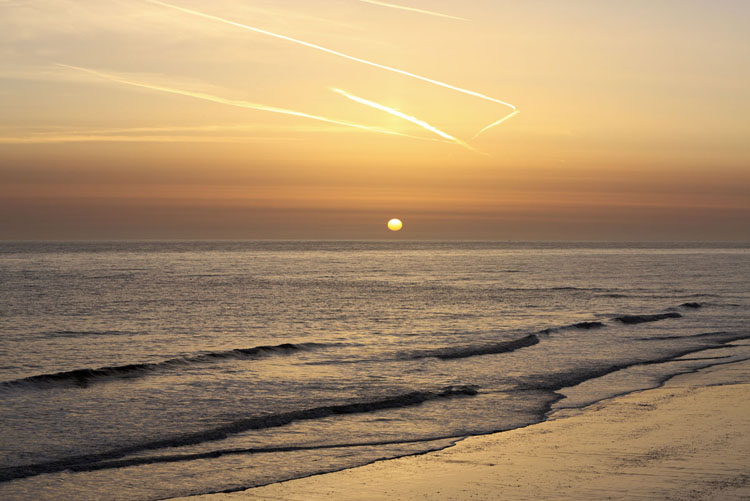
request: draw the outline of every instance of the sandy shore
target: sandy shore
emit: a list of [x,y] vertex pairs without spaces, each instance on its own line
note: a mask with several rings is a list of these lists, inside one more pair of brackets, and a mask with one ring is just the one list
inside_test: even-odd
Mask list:
[[549,421],[517,430],[464,440],[455,446],[438,452],[386,461],[348,470],[280,483],[231,494],[203,496],[212,501],[226,500],[271,499],[308,501],[318,499],[362,500],[443,499],[680,499],[750,499],[750,362],[742,362],[675,377],[661,388],[619,397],[578,410],[557,412]]

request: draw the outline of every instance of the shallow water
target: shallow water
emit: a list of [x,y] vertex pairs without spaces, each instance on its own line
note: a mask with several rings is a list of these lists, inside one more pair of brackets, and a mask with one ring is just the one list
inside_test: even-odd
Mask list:
[[750,346],[737,341],[750,337],[750,253],[747,246],[724,244],[578,244],[353,242],[154,242],[148,243],[0,243],[0,381],[2,433],[0,440],[0,497],[11,499],[154,499],[243,488],[446,446],[460,437],[517,427],[540,420],[549,409],[582,405],[613,395],[655,385],[672,374],[750,357]]

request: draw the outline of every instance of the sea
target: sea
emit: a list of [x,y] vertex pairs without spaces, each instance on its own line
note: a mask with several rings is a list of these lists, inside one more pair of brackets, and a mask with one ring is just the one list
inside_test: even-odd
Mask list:
[[148,500],[233,491],[448,447],[465,437],[509,430],[548,419],[551,413],[578,408],[621,394],[656,387],[675,374],[750,359],[750,243],[635,243],[334,241],[0,242],[0,499]]

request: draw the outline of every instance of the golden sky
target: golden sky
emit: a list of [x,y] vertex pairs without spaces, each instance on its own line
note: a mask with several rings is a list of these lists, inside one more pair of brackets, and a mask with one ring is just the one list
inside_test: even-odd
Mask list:
[[[750,3],[743,0],[524,1],[472,0],[243,0],[0,0],[0,239],[221,238],[374,238],[532,240],[750,240]],[[404,220],[404,231],[390,234],[384,225],[392,216]]]

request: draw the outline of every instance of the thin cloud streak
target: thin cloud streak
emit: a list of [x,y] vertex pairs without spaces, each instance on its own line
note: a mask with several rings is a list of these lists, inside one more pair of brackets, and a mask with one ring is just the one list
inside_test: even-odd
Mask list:
[[464,18],[440,13],[432,11],[415,8],[406,6],[371,0],[360,0],[361,2],[395,9],[413,12],[423,14],[456,20],[465,21],[469,21],[469,19]]
[[165,143],[178,143],[182,142],[197,143],[231,143],[264,142],[298,141],[300,138],[256,137],[238,136],[234,137],[216,136],[143,136],[119,135],[83,135],[73,134],[71,135],[47,135],[12,137],[0,137],[0,144],[47,144],[93,142],[132,142],[144,143],[148,142]]
[[148,84],[129,80],[94,70],[58,63],[58,66],[94,75],[110,81],[132,86],[190,97],[203,100],[231,106],[270,112],[300,117],[367,131],[377,133],[401,136],[424,140],[431,140],[426,138],[421,138],[386,129],[363,125],[350,122],[346,122],[287,109],[274,107],[238,100],[227,99],[209,94]]
[[475,152],[475,149],[463,141],[448,134],[440,130],[426,122],[413,116],[411,116],[392,108],[363,98],[350,94],[344,90],[333,88],[332,91],[342,95],[351,100],[367,106],[380,110],[397,117],[404,119],[438,135],[439,136],[464,147]]
[[0,125],[0,131],[7,129],[25,132],[25,136],[29,136],[46,134],[51,135],[57,134],[74,135],[102,135],[141,134],[164,132],[182,133],[199,132],[260,132],[277,131],[286,133],[293,132],[345,131],[340,127],[335,125],[327,126],[311,126],[285,125],[265,123],[261,124],[226,124],[183,126],[133,127],[75,127],[56,125],[30,126]]
[[471,140],[475,139],[488,130],[498,125],[518,114],[520,112],[517,110],[515,110],[510,113],[499,120],[490,124],[482,129],[473,136]]
[[488,101],[503,105],[515,110],[515,106],[506,102],[483,94],[419,75],[403,70],[384,65],[350,55],[318,45],[283,35],[271,32],[209,14],[181,7],[157,0],[143,0],[150,3],[177,10],[184,13],[205,18],[276,38],[284,40],[311,48],[353,61],[382,69],[420,80],[458,92],[473,96]]

